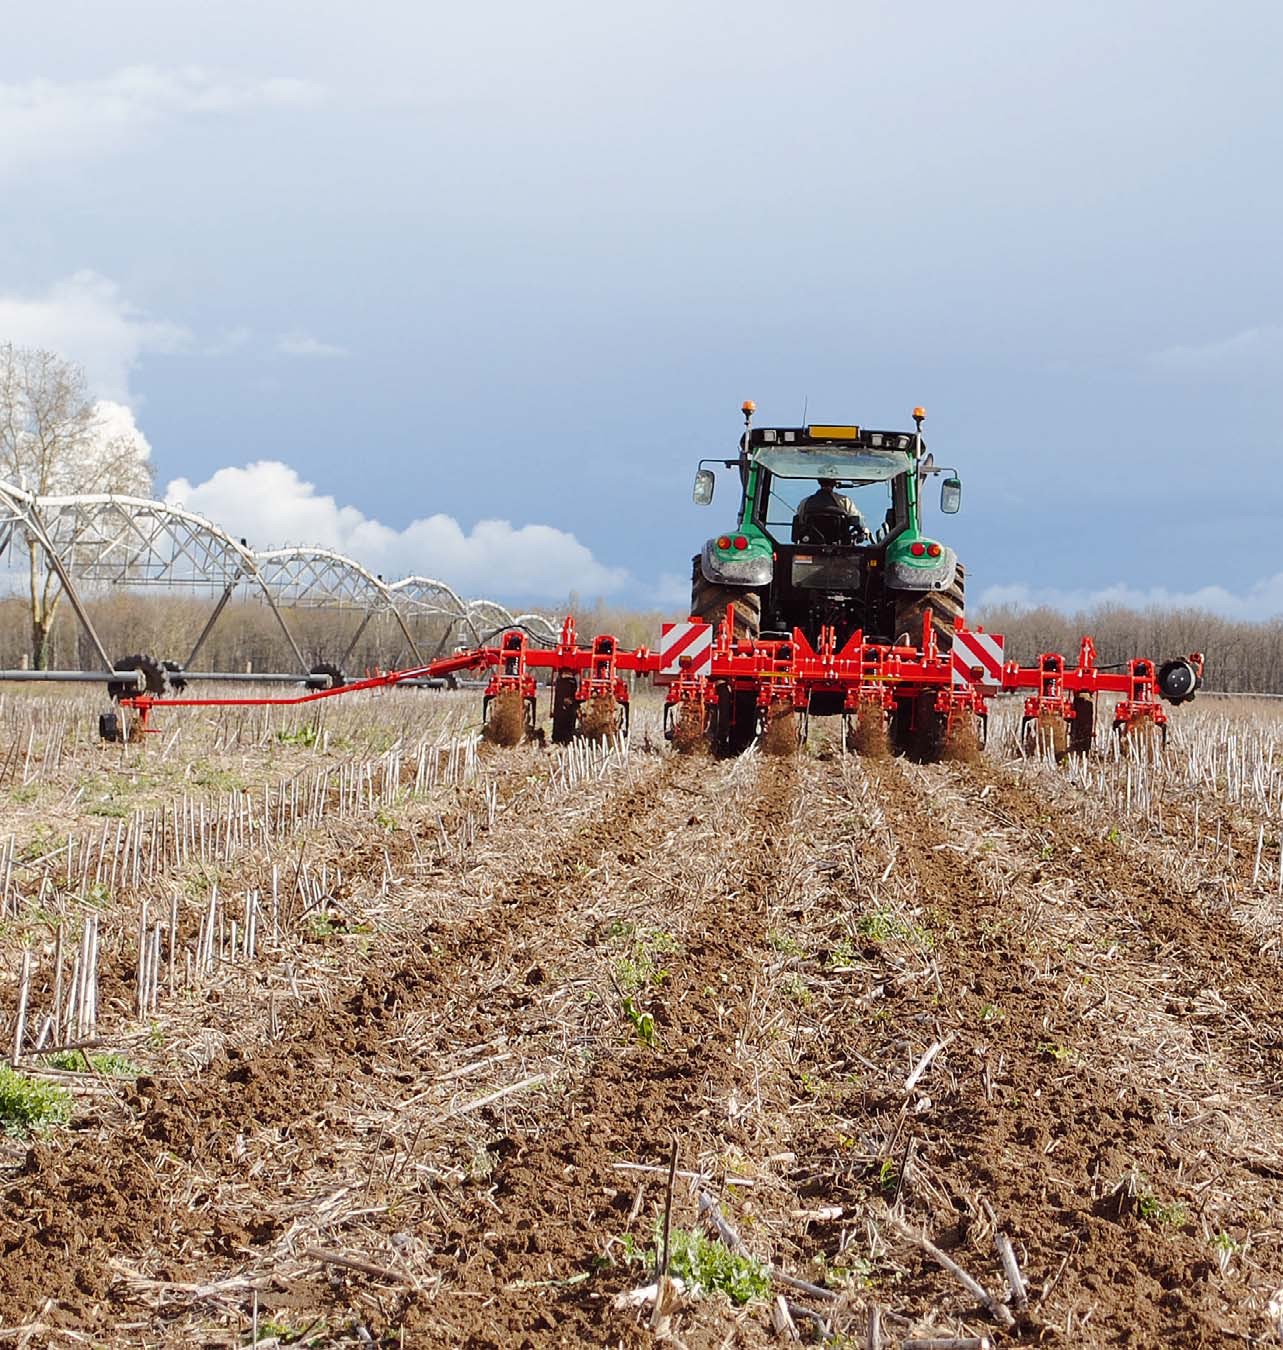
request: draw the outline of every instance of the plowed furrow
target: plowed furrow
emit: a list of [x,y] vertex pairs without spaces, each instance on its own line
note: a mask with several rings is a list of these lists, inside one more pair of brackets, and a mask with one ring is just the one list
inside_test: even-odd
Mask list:
[[[873,770],[897,855],[896,868],[911,877],[934,938],[940,1035],[957,1038],[949,1050],[948,1075],[935,1075],[929,1106],[912,1125],[915,1164],[929,1181],[918,1189],[923,1220],[982,1269],[994,1260],[985,1250],[987,1205],[1021,1245],[1037,1302],[1024,1331],[1028,1337],[1068,1335],[1074,1319],[1090,1311],[1096,1343],[1223,1345],[1227,1322],[1224,1298],[1208,1282],[1209,1248],[1191,1218],[1196,1200],[1172,1134],[1173,1114],[1161,1091],[1103,1071],[1096,1058],[1096,1040],[1109,1030],[1082,1017],[1078,971],[1040,921],[1045,900],[1028,885],[1042,854],[1025,855],[1014,874],[982,847],[993,818],[982,813],[1003,785],[969,778],[971,771],[943,766],[924,771],[897,764]],[[960,792],[961,804],[949,806],[949,792]],[[898,1003],[908,1012],[922,995]],[[951,1198],[952,1216],[939,1205]]]
[[[651,816],[671,800],[671,761],[654,761],[637,781],[588,785],[583,795],[594,805],[586,819],[569,812],[550,823],[521,811],[498,819],[495,835],[511,831],[510,849],[493,837],[485,843],[486,862],[469,875],[473,921],[443,923],[438,916],[452,912],[453,886],[405,894],[406,915],[394,940],[374,952],[364,978],[285,1022],[280,1040],[218,1055],[202,1072],[183,1078],[144,1078],[120,1093],[124,1120],[98,1147],[77,1147],[57,1137],[33,1144],[18,1177],[4,1189],[0,1216],[0,1320],[104,1329],[147,1311],[164,1320],[187,1313],[185,1283],[237,1274],[258,1250],[268,1250],[345,1182],[332,1173],[351,1138],[364,1136],[374,1106],[396,1096],[426,1070],[413,1042],[397,1034],[412,1009],[447,1002],[455,991],[457,969],[467,959],[537,949],[539,934],[557,921],[565,883],[580,871],[586,851],[639,848]],[[345,1308],[343,1291],[330,1290],[320,1303]],[[431,916],[413,941],[414,913]],[[555,846],[545,855],[536,842],[551,835]],[[507,867],[508,856],[526,859],[526,866]]]

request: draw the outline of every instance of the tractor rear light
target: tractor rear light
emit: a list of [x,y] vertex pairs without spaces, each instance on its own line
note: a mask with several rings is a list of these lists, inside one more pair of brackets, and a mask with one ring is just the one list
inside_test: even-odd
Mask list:
[[920,541],[915,541],[910,548],[911,555],[915,557],[923,557],[926,553],[926,545]]
[[931,543],[927,548],[927,555],[933,558],[941,557],[942,549],[938,543]]
[[731,539],[727,536],[721,536],[716,540],[717,547],[724,550],[731,548]]
[[746,537],[741,535],[735,537],[733,541],[733,545],[736,550],[745,550],[749,544]]

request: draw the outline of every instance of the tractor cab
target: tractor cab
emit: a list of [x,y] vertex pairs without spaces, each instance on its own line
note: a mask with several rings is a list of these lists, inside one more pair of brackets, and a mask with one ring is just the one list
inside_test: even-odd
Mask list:
[[[920,490],[928,475],[944,472],[927,456],[921,433],[921,410],[915,410],[915,432],[874,430],[851,425],[814,424],[797,427],[753,427],[748,405],[737,460],[704,460],[696,480],[695,501],[707,505],[714,491],[713,463],[738,470],[742,492],[737,528],[708,540],[694,570],[693,613],[711,615],[730,600],[736,605],[737,629],[745,635],[802,631],[813,641],[826,626],[842,640],[856,630],[889,642],[918,620],[923,602],[940,611],[940,636],[947,642],[955,615],[961,613],[961,583],[954,550],[923,533]],[[942,512],[958,510],[961,484],[951,470],[941,495]],[[931,595],[949,597],[939,602],[924,600]]]

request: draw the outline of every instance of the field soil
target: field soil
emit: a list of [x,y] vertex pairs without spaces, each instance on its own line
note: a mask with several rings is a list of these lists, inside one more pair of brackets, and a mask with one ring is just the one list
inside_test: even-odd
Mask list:
[[[121,1345],[644,1346],[899,1345],[916,1337],[987,1337],[996,1345],[1216,1347],[1275,1343],[1283,1294],[1283,980],[1271,867],[1280,839],[1267,810],[1155,781],[1153,768],[1117,757],[1090,772],[1024,753],[1013,735],[939,765],[850,753],[816,733],[804,753],[750,753],[734,761],[671,753],[642,725],[624,745],[485,747],[466,778],[307,827],[306,848],[342,876],[305,927],[134,1015],[128,943],[104,969],[98,1040],[132,1058],[137,1074],[48,1072],[76,1094],[70,1126],[5,1144],[0,1175],[0,1345]],[[673,1250],[744,1254],[700,1294],[682,1261],[654,1288],[667,1215]],[[268,885],[260,866],[231,858],[222,885]],[[997,1248],[1007,1240],[1024,1288],[1011,1287]]]

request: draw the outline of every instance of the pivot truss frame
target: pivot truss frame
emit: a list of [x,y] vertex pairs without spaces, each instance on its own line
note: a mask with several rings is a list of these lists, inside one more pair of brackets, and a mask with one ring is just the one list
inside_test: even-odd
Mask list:
[[458,638],[479,645],[505,629],[522,628],[534,641],[551,645],[557,640],[556,627],[542,615],[515,614],[494,600],[463,598],[444,581],[417,575],[389,584],[346,555],[324,548],[290,547],[256,551],[204,517],[165,502],[122,495],[39,496],[13,484],[0,481],[0,559],[15,545],[33,546],[42,553],[107,672],[114,664],[92,623],[85,602],[85,586],[167,587],[207,592],[216,598],[211,614],[182,668],[192,667],[227,604],[238,592],[268,605],[284,635],[302,674],[310,668],[286,615],[289,610],[353,611],[361,617],[340,664],[347,660],[371,620],[389,615],[415,663],[426,660],[420,645],[426,631],[438,635],[437,654]]

